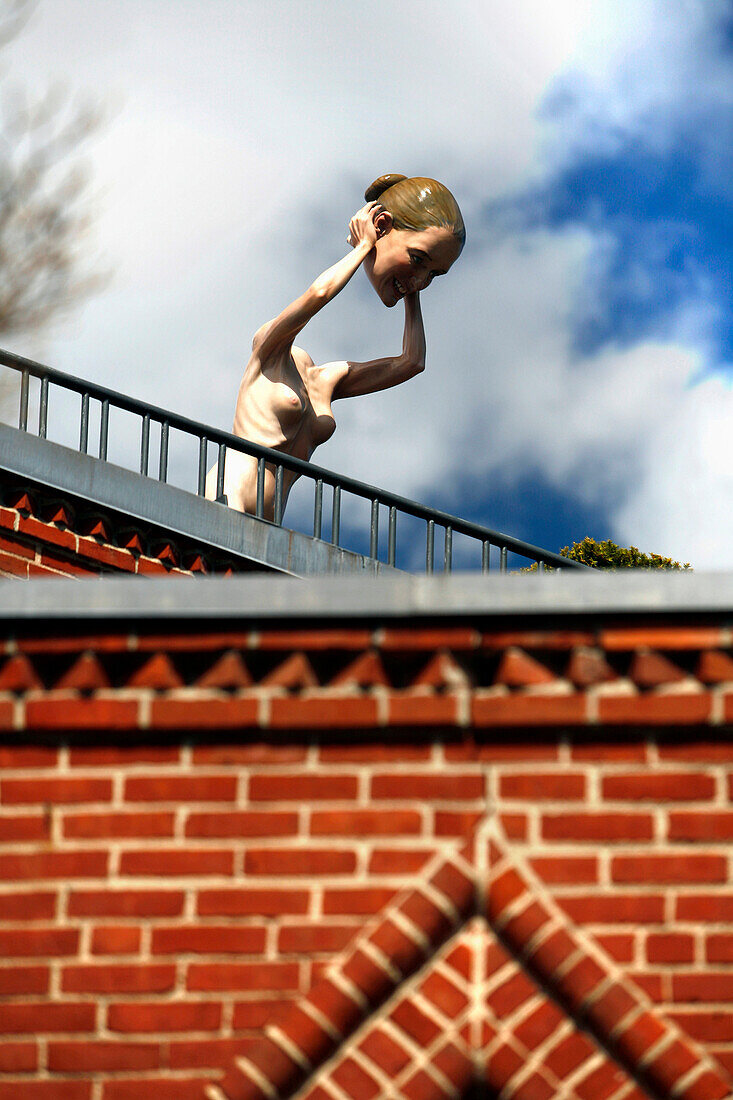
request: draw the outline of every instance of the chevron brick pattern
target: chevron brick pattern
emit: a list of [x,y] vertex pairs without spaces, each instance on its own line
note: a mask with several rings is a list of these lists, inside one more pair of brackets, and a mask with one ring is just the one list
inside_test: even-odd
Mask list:
[[436,857],[437,868],[415,889],[398,898],[350,947],[343,961],[332,965],[315,989],[265,1029],[266,1036],[239,1058],[221,1080],[207,1089],[209,1100],[247,1100],[290,1095],[305,1085],[307,1100],[370,1100],[385,1095],[409,1098],[460,1096],[478,1078],[494,1095],[519,1100],[546,1098],[630,1100],[632,1096],[683,1097],[687,1100],[723,1100],[732,1096],[731,1082],[723,1070],[677,1026],[666,1019],[591,937],[578,931],[558,907],[545,886],[512,855],[494,822],[478,830],[477,844],[487,848],[488,874],[484,883],[469,862],[475,844],[448,858]]

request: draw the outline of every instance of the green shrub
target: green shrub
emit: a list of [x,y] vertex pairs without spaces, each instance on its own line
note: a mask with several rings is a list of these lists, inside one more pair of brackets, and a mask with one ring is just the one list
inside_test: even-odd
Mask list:
[[564,547],[559,551],[562,556],[582,563],[592,568],[609,569],[614,570],[620,568],[679,570],[691,570],[690,563],[682,563],[655,553],[645,554],[633,546],[628,548],[620,547],[609,539],[599,542],[587,536],[582,542],[574,542],[571,547]]
[[[559,551],[560,555],[595,569],[616,570],[621,568],[652,569],[683,571],[691,570],[690,563],[682,563],[655,553],[645,554],[633,546],[628,548],[620,547],[609,539],[598,542],[589,536],[579,542],[574,542],[571,547],[566,546]],[[525,572],[535,572],[538,568],[536,563],[520,571]]]

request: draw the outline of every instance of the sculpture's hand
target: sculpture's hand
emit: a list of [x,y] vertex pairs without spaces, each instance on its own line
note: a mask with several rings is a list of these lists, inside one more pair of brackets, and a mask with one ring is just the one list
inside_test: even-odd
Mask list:
[[353,248],[363,242],[369,245],[369,251],[373,248],[380,234],[375,224],[375,219],[385,208],[377,202],[373,201],[361,208],[351,219],[349,225],[349,234],[347,241]]

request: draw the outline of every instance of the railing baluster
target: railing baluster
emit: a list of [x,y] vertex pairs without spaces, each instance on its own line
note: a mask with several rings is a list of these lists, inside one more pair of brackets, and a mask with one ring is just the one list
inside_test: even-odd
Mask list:
[[85,455],[88,450],[89,409],[89,394],[85,392],[82,396],[81,407],[80,430],[79,451]]
[[432,519],[427,521],[426,548],[426,573],[433,573],[434,567],[434,543],[435,523]]
[[389,511],[388,548],[388,564],[394,567],[396,559],[396,533],[397,511],[396,506],[390,506]]
[[322,479],[317,479],[315,484],[314,505],[313,537],[317,539],[321,539],[322,519],[323,483]]
[[508,554],[506,546],[502,546],[500,552],[500,573],[507,573],[507,554]]
[[264,458],[260,457],[257,464],[256,506],[256,516],[261,519],[264,518],[264,500],[265,462]]
[[159,471],[158,480],[162,482],[167,482],[168,451],[169,443],[169,425],[168,421],[162,421],[161,426],[159,463]]
[[378,533],[379,511],[379,502],[378,498],[373,498],[371,504],[370,531],[370,549],[369,556],[373,559],[378,559]]
[[99,448],[99,458],[106,461],[108,449],[109,409],[110,405],[108,399],[103,399],[101,405],[100,435]]
[[199,441],[198,481],[197,490],[197,495],[202,497],[205,495],[207,456],[208,440],[206,436],[202,435]]
[[283,511],[284,481],[284,470],[281,464],[276,467],[275,485],[274,523],[282,527]]
[[331,539],[333,545],[338,546],[340,537],[340,516],[341,494],[341,488],[338,484],[333,487],[332,510]]
[[452,528],[449,524],[445,529],[444,569],[445,572],[450,572],[452,569]]
[[48,401],[49,391],[49,381],[47,377],[41,378],[41,387],[39,411],[39,426],[38,431],[39,437],[45,439],[47,435]]
[[23,370],[21,378],[20,403],[19,412],[19,429],[27,432],[29,394],[29,382],[30,376],[28,370]]
[[483,573],[490,572],[490,542],[487,540],[483,540],[482,545],[482,552],[481,568]]
[[216,497],[218,501],[224,494],[225,472],[226,444],[220,442],[219,447],[217,467],[217,482]]
[[140,474],[144,476],[148,476],[149,456],[150,420],[149,414],[145,414],[142,419],[141,434]]

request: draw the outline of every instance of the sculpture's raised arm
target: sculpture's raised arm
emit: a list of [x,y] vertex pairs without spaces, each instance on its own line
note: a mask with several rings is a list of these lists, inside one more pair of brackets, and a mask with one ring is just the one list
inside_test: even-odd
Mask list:
[[262,362],[280,351],[291,347],[296,337],[310,319],[341,291],[371,252],[380,234],[375,222],[383,207],[376,202],[369,202],[351,218],[349,230],[352,247],[348,254],[321,274],[311,285],[306,292],[288,306],[275,318],[261,327],[256,333],[252,345],[253,351]]
[[399,355],[375,359],[367,362],[342,361],[324,365],[321,369],[326,379],[332,384],[332,399],[360,396],[395,386],[410,379],[424,370],[426,349],[424,329],[418,291],[404,297],[405,311],[405,323],[402,350]]

